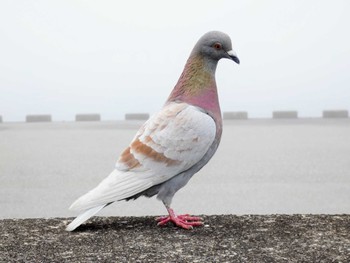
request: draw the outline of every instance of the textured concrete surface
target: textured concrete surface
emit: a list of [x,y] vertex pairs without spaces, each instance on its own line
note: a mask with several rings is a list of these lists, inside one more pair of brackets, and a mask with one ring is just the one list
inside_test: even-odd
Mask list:
[[27,115],[26,118],[26,122],[51,122],[52,120],[52,119],[51,115]]
[[75,117],[75,121],[100,121],[101,119],[101,118],[100,114],[97,114],[93,113],[91,114],[77,114]]
[[[329,119],[307,120],[239,120],[225,121],[222,141],[214,158],[177,193],[173,201],[173,207],[177,213],[212,214],[335,214],[350,213],[350,119]],[[132,139],[142,122],[130,121],[104,122],[1,123],[0,131],[0,218],[53,217],[70,217],[77,214],[67,209],[74,200],[95,186],[111,172],[119,155]],[[135,201],[115,203],[103,210],[99,215],[120,216],[136,216],[157,215],[165,213],[164,205],[154,198],[141,198]]]
[[298,118],[298,112],[296,111],[274,111],[272,115],[273,117],[273,119],[293,119]]
[[270,262],[289,262],[350,262],[350,215],[291,215],[239,216],[227,215],[225,216],[204,216],[205,226],[188,231],[176,228],[171,225],[163,227],[157,227],[153,217],[123,217],[95,218],[72,233],[64,231],[65,226],[69,220],[64,218],[46,219],[36,219],[0,220],[0,262]]

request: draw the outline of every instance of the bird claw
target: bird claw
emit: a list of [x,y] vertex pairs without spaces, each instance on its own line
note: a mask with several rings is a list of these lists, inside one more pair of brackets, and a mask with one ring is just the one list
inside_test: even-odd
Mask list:
[[156,218],[156,221],[158,221],[158,226],[163,226],[170,222],[174,223],[177,226],[184,229],[193,229],[194,226],[199,226],[203,225],[202,219],[201,217],[191,216],[187,214],[183,215],[181,215],[175,216],[177,215],[172,215],[161,217]]

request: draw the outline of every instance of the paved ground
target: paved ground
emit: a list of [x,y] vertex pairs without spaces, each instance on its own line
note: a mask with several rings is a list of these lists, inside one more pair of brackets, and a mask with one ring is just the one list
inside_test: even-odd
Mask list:
[[344,215],[333,216],[327,215],[293,215],[237,216],[227,215],[225,216],[204,216],[206,225],[190,231],[176,228],[170,225],[165,227],[156,227],[153,217],[111,217],[105,218],[97,217],[73,233],[64,231],[65,226],[68,220],[63,218],[49,219],[38,219],[0,220],[0,262],[250,262],[286,263],[303,262],[350,262],[350,215]]
[[[327,120],[319,119],[302,120],[254,120],[225,122],[223,138],[217,153],[211,162],[199,173],[176,195],[173,204],[178,213],[187,212],[195,214],[291,214],[295,213],[332,214],[350,213],[350,119]],[[55,217],[73,216],[76,214],[67,210],[72,201],[93,187],[111,171],[120,152],[128,145],[140,123],[130,122],[101,122],[85,123],[64,122],[60,123],[0,123],[0,218]],[[99,215],[135,216],[156,215],[165,213],[163,205],[155,199],[141,198],[134,202],[122,202],[109,206]]]

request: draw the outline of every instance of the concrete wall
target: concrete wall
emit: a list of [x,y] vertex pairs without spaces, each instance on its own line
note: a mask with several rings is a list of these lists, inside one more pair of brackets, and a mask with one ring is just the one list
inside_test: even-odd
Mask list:
[[51,115],[27,115],[26,118],[26,122],[51,122],[52,120]]
[[100,121],[101,119],[101,118],[100,114],[77,114],[75,117],[75,121]]
[[348,111],[346,110],[327,110],[323,111],[323,118],[348,118],[349,114],[348,116]]
[[223,119],[226,120],[232,120],[234,119],[239,120],[244,119],[248,119],[248,114],[247,112],[239,111],[237,112],[224,112],[223,115]]
[[145,120],[149,119],[150,115],[147,113],[128,113],[126,114],[125,115],[125,120]]
[[67,224],[73,218],[27,219],[14,219],[0,220],[0,262],[345,262],[349,262],[350,240],[350,215],[253,215],[237,216],[233,215],[201,216],[204,220],[204,225],[189,231],[177,228],[170,224],[162,227],[158,227],[153,217],[94,217],[72,234],[64,230]]
[[273,111],[273,119],[293,119],[298,118],[298,112],[296,111]]

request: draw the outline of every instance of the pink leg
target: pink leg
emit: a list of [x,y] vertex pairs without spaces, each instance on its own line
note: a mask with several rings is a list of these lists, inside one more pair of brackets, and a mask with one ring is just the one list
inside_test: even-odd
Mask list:
[[186,229],[192,229],[194,225],[195,226],[199,226],[203,225],[202,218],[198,217],[191,216],[187,214],[183,215],[175,215],[174,210],[169,207],[167,207],[168,212],[170,216],[167,216],[156,218],[156,221],[158,221],[158,226],[162,226],[168,223],[168,222],[172,222],[177,226]]

